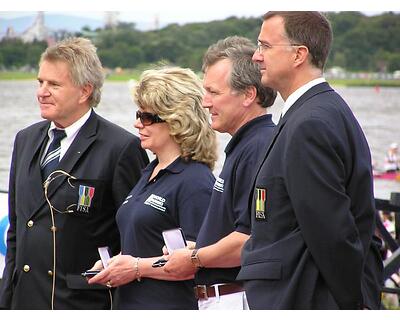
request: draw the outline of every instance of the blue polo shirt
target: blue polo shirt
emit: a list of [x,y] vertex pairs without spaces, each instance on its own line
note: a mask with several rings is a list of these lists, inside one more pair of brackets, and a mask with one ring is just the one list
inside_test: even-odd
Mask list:
[[[209,208],[205,219],[198,236],[196,244],[197,249],[203,247],[213,244],[234,231],[249,234],[250,230],[249,200],[253,181],[260,159],[265,153],[273,135],[275,125],[272,121],[272,115],[268,114],[255,118],[241,127],[234,135],[225,149],[226,158],[221,172],[214,185]],[[201,268],[197,273],[195,279],[196,284],[205,285],[234,282],[241,267],[234,268]]]
[[[178,227],[182,228],[188,240],[195,241],[208,207],[215,179],[210,169],[204,164],[194,161],[186,161],[178,157],[173,163],[159,172],[155,178],[149,181],[150,176],[158,162],[157,159],[150,163],[144,171],[141,178],[119,209],[116,216],[117,223],[121,237],[121,253],[143,258],[161,255],[163,244],[162,231]],[[117,289],[117,308],[122,309],[197,309],[197,304],[193,290],[193,281],[165,281],[148,278],[142,278],[141,282],[133,281]]]

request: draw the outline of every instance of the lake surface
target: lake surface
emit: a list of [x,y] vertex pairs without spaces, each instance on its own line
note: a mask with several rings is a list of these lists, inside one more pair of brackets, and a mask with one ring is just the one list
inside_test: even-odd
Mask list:
[[[351,88],[337,87],[336,89],[348,103],[359,121],[364,131],[371,149],[373,160],[379,166],[383,164],[384,155],[390,143],[395,142],[400,143],[400,131],[399,127],[400,117],[400,88],[381,88],[377,90],[373,88],[363,88],[359,87]],[[41,120],[35,93],[38,84],[33,80],[26,81],[0,81],[0,190],[8,190],[8,178],[10,161],[15,133],[33,123]],[[133,103],[130,95],[128,82],[106,82],[103,90],[102,101],[96,109],[96,112],[137,135],[137,131],[133,126],[136,107]],[[376,198],[389,199],[391,191],[400,192],[400,182],[375,180],[375,194]],[[214,174],[218,174],[221,169],[225,156],[223,151],[230,138],[229,134],[218,134],[219,146],[219,158]],[[270,111],[273,115],[273,120],[277,122],[283,102],[279,97]]]

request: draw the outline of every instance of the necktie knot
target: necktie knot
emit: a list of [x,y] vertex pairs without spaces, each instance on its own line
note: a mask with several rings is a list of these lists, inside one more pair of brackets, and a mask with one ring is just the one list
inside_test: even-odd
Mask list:
[[59,144],[63,138],[67,137],[66,136],[65,130],[55,128],[53,129],[52,130],[53,134],[54,138],[53,137],[53,142]]

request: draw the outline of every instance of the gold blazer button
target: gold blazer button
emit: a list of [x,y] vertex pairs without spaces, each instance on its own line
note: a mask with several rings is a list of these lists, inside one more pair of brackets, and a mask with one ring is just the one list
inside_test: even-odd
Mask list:
[[30,220],[27,222],[27,226],[30,228],[33,227],[34,223],[32,220]]
[[27,273],[28,272],[30,271],[30,266],[28,265],[24,265],[23,270],[23,271]]

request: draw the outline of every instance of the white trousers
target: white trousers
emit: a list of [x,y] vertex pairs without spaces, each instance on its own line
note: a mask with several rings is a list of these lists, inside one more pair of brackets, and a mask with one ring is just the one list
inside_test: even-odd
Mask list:
[[213,297],[206,299],[202,299],[198,301],[199,310],[249,310],[249,308],[245,292],[240,292],[219,296]]

